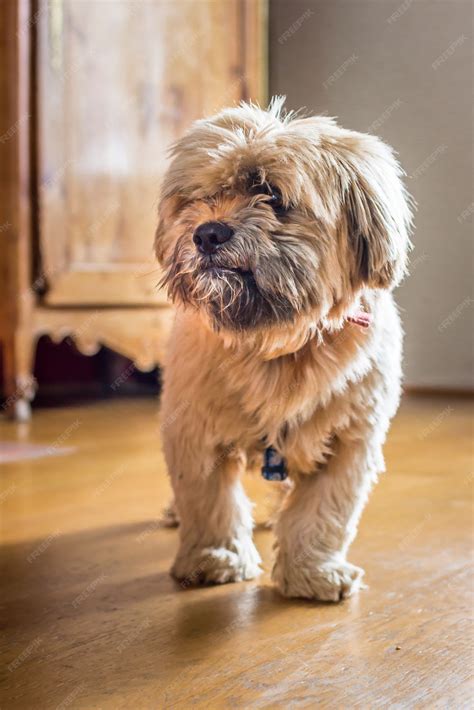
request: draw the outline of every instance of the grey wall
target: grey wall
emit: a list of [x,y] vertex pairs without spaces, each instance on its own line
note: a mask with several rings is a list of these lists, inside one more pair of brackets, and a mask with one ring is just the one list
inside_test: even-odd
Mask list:
[[408,175],[407,186],[418,203],[411,275],[396,293],[406,330],[406,382],[411,385],[456,388],[472,387],[473,280],[472,229],[474,206],[472,162],[472,3],[464,0],[304,0],[272,0],[270,7],[270,91],[287,95],[289,108],[307,107],[310,112],[332,114],[346,127],[375,133],[394,146]]

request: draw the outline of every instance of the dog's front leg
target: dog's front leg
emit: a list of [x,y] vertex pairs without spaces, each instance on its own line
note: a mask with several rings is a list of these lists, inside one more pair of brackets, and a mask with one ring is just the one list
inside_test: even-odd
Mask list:
[[244,492],[240,479],[245,467],[245,456],[232,447],[204,456],[202,450],[198,459],[186,461],[186,447],[182,443],[178,448],[180,453],[169,464],[180,522],[180,547],[172,569],[173,576],[180,580],[184,587],[199,583],[224,583],[252,579],[260,573],[260,558],[252,539],[253,522],[252,517],[252,507]]
[[339,601],[359,589],[364,571],[346,561],[346,553],[356,534],[358,522],[372,483],[383,466],[381,446],[372,442],[337,439],[335,454],[321,470],[313,474],[296,476],[295,486],[281,515],[276,528],[277,540],[277,553],[272,576],[283,596],[311,598],[327,601]]

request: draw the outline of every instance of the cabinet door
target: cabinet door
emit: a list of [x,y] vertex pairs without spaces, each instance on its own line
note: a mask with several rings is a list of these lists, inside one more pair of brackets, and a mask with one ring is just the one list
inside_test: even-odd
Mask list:
[[264,67],[264,3],[248,0],[41,0],[33,20],[37,36],[37,131],[39,231],[41,270],[48,284],[44,299],[49,305],[150,305],[164,302],[164,294],[155,288],[160,276],[152,251],[159,184],[167,163],[167,147],[196,119],[243,98],[261,99]]

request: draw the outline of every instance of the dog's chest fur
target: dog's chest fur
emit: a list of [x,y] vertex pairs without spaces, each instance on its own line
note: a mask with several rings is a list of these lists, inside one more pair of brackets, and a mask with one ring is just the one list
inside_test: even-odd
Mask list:
[[230,376],[227,385],[239,400],[239,410],[242,414],[237,425],[236,437],[245,440],[249,449],[263,437],[287,458],[291,467],[295,467],[301,472],[313,469],[315,462],[323,461],[330,448],[335,432],[346,425],[349,419],[357,416],[357,405],[353,398],[349,404],[346,395],[349,389],[355,389],[371,369],[370,346],[374,335],[348,325],[339,333],[325,336],[322,343],[312,341],[296,354],[284,356],[268,362],[246,362],[238,380]]
[[179,379],[168,386],[181,389],[180,401],[194,400],[193,421],[188,425],[196,428],[200,410],[207,433],[215,431],[215,446],[235,445],[250,453],[261,448],[263,439],[276,446],[287,457],[290,466],[302,472],[309,471],[330,452],[335,436],[359,419],[366,418],[368,410],[378,408],[373,393],[376,378],[381,399],[387,396],[382,380],[388,377],[397,380],[401,331],[391,295],[383,294],[374,308],[374,323],[368,331],[347,323],[338,333],[325,334],[322,343],[311,341],[296,353],[266,361],[249,353],[225,348],[220,337],[198,328],[195,319],[184,316],[179,321],[173,342],[179,349],[170,356],[183,362]]

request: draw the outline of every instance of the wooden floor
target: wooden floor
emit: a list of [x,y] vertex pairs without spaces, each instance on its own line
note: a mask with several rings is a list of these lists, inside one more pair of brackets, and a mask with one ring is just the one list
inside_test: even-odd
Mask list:
[[[469,401],[460,399],[405,398],[386,448],[388,469],[371,497],[350,560],[366,568],[369,588],[338,606],[282,600],[269,584],[272,532],[259,527],[255,537],[266,567],[260,581],[183,591],[167,574],[177,543],[177,531],[159,528],[158,515],[170,492],[159,447],[156,405],[149,401],[128,401],[36,412],[31,424],[1,423],[2,439],[17,444],[3,449],[9,460],[2,468],[0,481],[1,595],[0,707],[37,709],[90,708],[473,708],[472,665],[472,496],[474,481]],[[271,484],[257,478],[247,485],[253,497],[266,501]]]

